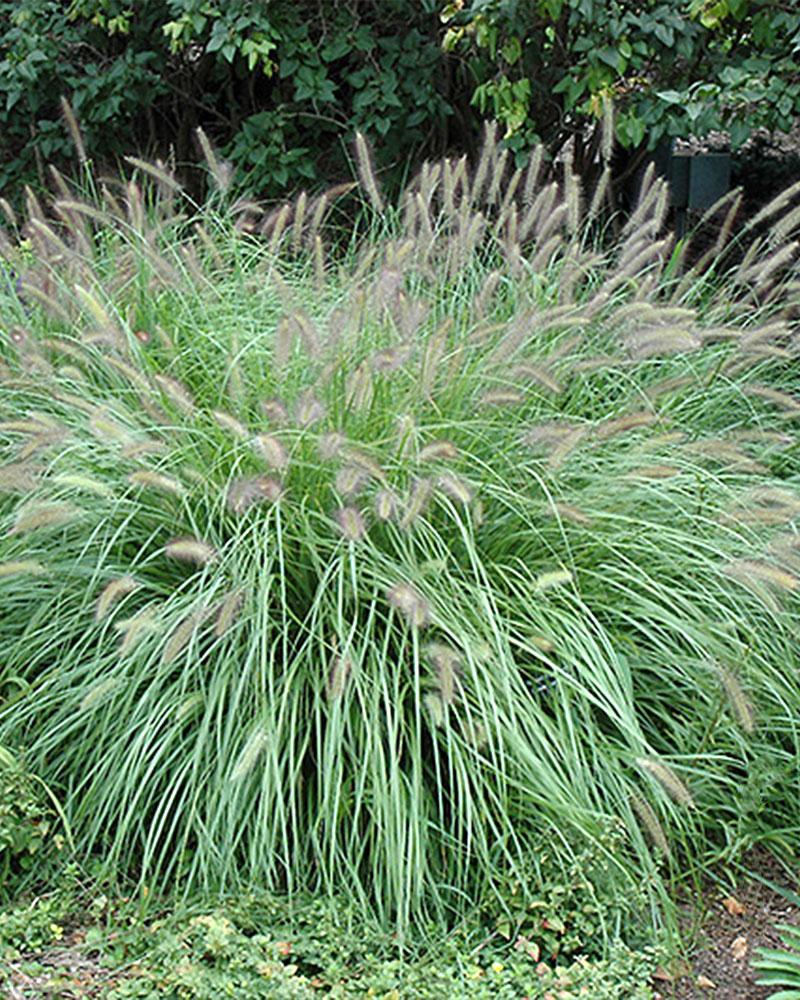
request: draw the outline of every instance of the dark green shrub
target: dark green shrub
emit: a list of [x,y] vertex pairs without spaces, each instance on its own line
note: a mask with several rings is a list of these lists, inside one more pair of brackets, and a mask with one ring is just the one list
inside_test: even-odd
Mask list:
[[597,149],[586,128],[614,103],[617,139],[627,147],[665,137],[728,130],[736,146],[757,126],[788,130],[800,107],[800,14],[783,7],[750,0],[449,0],[271,0],[258,4],[237,0],[217,7],[205,0],[74,0],[69,4],[48,0],[0,1],[0,194],[16,198],[20,181],[45,180],[45,162],[74,168],[75,152],[58,99],[68,97],[83,131],[82,149],[95,164],[108,165],[124,154],[170,157],[182,171],[199,159],[192,132],[200,125],[238,169],[240,185],[267,197],[347,176],[347,145],[357,129],[380,141],[379,167],[393,183],[426,154],[472,149],[483,118],[497,118],[505,124],[508,143],[522,161],[537,140],[553,151],[572,135],[578,138],[577,162],[585,169]]
[[201,124],[237,169],[241,183],[261,194],[271,195],[348,174],[346,145],[356,128],[383,139],[387,165],[399,175],[408,159],[445,142],[447,124],[459,99],[440,49],[436,3],[383,0],[378,6],[338,0],[273,0],[260,4],[237,0],[219,8],[198,0],[155,0],[129,5],[113,0],[77,0],[69,5],[46,0],[27,0],[23,4],[0,1],[0,88],[6,99],[0,106],[0,190],[41,173],[43,162],[69,163],[76,155],[58,98],[67,96],[82,129],[85,154],[103,165],[126,153],[171,155],[180,167],[199,159],[192,129]]
[[525,151],[536,140],[555,147],[574,134],[588,163],[596,148],[584,148],[586,122],[603,116],[605,103],[616,106],[616,137],[625,147],[652,146],[663,136],[703,135],[712,130],[728,131],[735,148],[757,127],[790,131],[800,107],[800,11],[755,0],[542,0],[451,0],[443,4],[443,17],[448,23],[445,48],[467,54],[477,82],[472,99],[479,111],[503,120],[512,148]]

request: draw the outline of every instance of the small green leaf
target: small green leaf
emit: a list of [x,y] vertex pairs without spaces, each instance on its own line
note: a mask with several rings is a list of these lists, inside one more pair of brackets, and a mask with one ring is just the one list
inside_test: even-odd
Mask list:
[[501,49],[501,55],[510,65],[514,65],[520,57],[522,52],[522,47],[519,38],[513,36],[506,40]]

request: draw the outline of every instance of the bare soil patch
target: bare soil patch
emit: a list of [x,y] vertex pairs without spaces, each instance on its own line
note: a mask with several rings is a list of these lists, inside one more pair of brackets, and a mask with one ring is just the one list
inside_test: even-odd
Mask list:
[[757,975],[750,963],[760,947],[781,948],[781,939],[775,925],[800,923],[800,909],[768,883],[797,893],[800,873],[790,872],[765,851],[758,851],[750,855],[745,862],[750,874],[741,878],[730,892],[710,885],[701,900],[687,902],[687,921],[702,913],[696,949],[690,954],[685,967],[671,970],[676,980],[659,982],[658,990],[663,1000],[765,1000],[776,989],[756,984]]

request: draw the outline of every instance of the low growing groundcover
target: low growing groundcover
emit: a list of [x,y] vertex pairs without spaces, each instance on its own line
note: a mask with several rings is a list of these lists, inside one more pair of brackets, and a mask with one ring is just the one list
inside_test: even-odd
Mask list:
[[671,888],[760,842],[788,855],[798,841],[798,451],[796,190],[779,198],[737,229],[735,192],[714,208],[719,240],[697,259],[665,229],[667,189],[648,173],[636,209],[616,234],[603,222],[604,188],[584,193],[567,164],[552,173],[539,150],[517,171],[490,132],[478,163],[452,160],[427,165],[395,206],[386,206],[362,139],[356,144],[365,206],[351,232],[336,211],[341,188],[261,214],[250,203],[226,203],[224,172],[210,155],[222,185],[208,206],[194,207],[165,169],[136,160],[133,180],[93,182],[80,198],[64,184],[46,208],[30,192],[24,221],[7,206],[3,253],[12,274],[0,294],[0,739],[51,791],[77,858],[179,899],[261,890],[342,899],[405,943],[434,926],[451,928],[481,900],[491,900],[519,937],[548,930],[532,913],[549,870],[580,871],[599,912],[596,932],[605,952],[630,927],[675,927]]
[[[398,951],[396,935],[365,919],[352,905],[298,894],[290,901],[260,892],[243,893],[223,900],[168,905],[152,900],[145,916],[139,900],[107,896],[98,885],[67,865],[45,895],[0,910],[0,985],[16,1000],[53,996],[63,998],[102,997],[108,1000],[166,997],[212,1000],[226,996],[246,998],[398,998],[539,998],[591,996],[600,1000],[653,997],[651,982],[665,953],[646,945],[634,950],[615,941],[607,950],[593,929],[594,911],[589,895],[556,881],[541,887],[543,909],[557,925],[560,912],[571,926],[564,934],[550,933],[550,945],[522,935],[513,938],[478,908],[445,935],[436,928],[425,943]],[[586,914],[573,912],[574,903],[589,903]],[[557,955],[549,953],[556,940],[564,947]]]

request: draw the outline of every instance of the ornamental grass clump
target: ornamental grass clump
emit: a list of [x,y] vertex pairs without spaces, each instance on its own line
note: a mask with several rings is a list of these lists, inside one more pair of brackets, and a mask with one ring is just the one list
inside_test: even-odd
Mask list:
[[[603,845],[611,828],[623,850],[608,859],[610,880],[621,888],[642,884],[663,903],[671,873],[695,871],[764,837],[779,846],[797,832],[799,661],[797,646],[800,494],[795,433],[800,285],[795,252],[782,254],[775,228],[734,234],[697,259],[666,230],[667,191],[648,173],[633,216],[609,244],[596,228],[605,196],[546,166],[541,150],[516,172],[490,130],[475,168],[460,160],[426,165],[393,211],[386,205],[363,142],[357,148],[369,222],[346,240],[330,215],[343,188],[259,216],[251,203],[197,210],[163,167],[134,162],[137,173],[82,201],[64,186],[46,208],[29,191],[26,222],[2,235],[3,256],[22,282],[0,298],[0,744],[24,746],[31,766],[62,798],[78,848],[153,886],[220,891],[254,882],[276,889],[345,893],[402,929],[432,916],[446,919],[518,875],[521,898],[533,898],[530,856],[543,843],[566,858],[587,840]],[[723,279],[729,253],[736,280]]]

